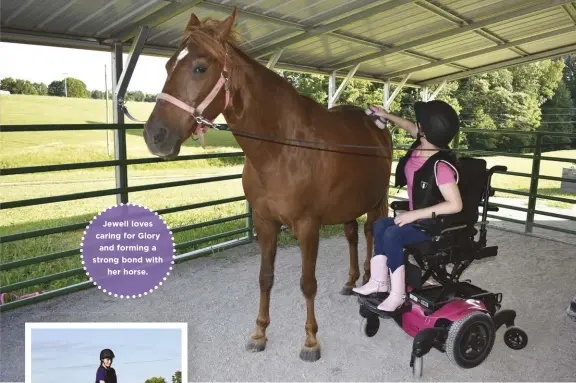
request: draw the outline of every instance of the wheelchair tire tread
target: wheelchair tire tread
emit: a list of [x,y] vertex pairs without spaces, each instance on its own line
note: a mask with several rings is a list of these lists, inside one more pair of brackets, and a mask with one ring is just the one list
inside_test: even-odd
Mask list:
[[[451,325],[445,344],[446,355],[451,362],[459,367],[467,369],[476,367],[484,362],[489,356],[494,346],[496,333],[492,319],[487,313],[480,311],[474,311],[455,322]],[[488,350],[480,362],[476,364],[464,363],[461,362],[461,358],[455,355],[460,342],[459,338],[462,336],[463,326],[469,327],[472,323],[478,320],[482,321],[488,327],[489,337],[487,348]],[[472,318],[478,318],[475,320],[471,321]]]

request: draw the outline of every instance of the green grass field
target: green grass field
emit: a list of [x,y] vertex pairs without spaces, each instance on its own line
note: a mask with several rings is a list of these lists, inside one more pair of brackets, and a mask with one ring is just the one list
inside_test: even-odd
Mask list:
[[[109,132],[110,155],[107,149],[107,131],[79,131],[68,132],[0,133],[0,162],[2,168],[95,161],[113,159],[113,131]],[[106,123],[105,100],[53,98],[49,97],[11,95],[0,97],[0,125],[25,124],[61,124]],[[114,168],[89,169],[2,177],[0,203],[11,201],[115,188]],[[109,196],[4,210],[0,210],[0,236],[62,225],[89,221],[98,211],[115,204],[115,196]],[[178,162],[170,161],[153,164],[128,166],[129,186],[135,186],[226,174],[239,174],[242,170],[242,158],[229,158]],[[154,209],[158,209],[243,195],[241,179],[140,192],[130,194],[130,202],[139,203]],[[79,247],[82,230],[2,244],[2,263],[43,255]],[[80,267],[80,256],[73,256],[36,265],[18,268],[2,273],[0,283],[4,285]],[[169,214],[163,216],[170,227],[208,221],[246,212],[244,201],[214,207]],[[230,132],[210,130],[206,137],[207,148],[203,148],[190,139],[180,153],[187,154],[240,151]],[[245,227],[244,219],[174,234],[176,241],[182,242]],[[140,130],[129,130],[127,141],[129,158],[150,157]],[[491,156],[488,160],[489,166],[504,164],[512,171],[530,173],[532,160]],[[530,179],[505,175],[496,175],[493,184],[497,187],[528,192]],[[44,284],[38,287],[23,289],[15,293],[52,289],[87,279],[82,275]],[[154,104],[132,102],[126,106],[137,119],[146,120]],[[542,161],[540,173],[560,177],[567,163]],[[540,194],[560,196],[560,182],[540,180]],[[323,237],[342,233],[341,225],[323,228]],[[576,157],[576,151],[559,151],[546,154],[569,159]],[[239,235],[181,250],[178,253],[243,236]],[[566,207],[562,203],[539,201],[538,208],[549,206]],[[288,235],[283,235],[280,243],[284,245],[292,245],[296,242]]]

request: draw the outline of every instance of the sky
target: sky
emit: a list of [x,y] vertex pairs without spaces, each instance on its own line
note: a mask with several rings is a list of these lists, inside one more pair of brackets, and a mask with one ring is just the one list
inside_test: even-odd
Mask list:
[[[67,48],[50,47],[1,42],[0,47],[0,78],[10,77],[24,79],[33,82],[43,82],[47,85],[56,80],[62,80],[65,75],[82,80],[90,91],[96,89],[104,91],[105,87],[105,66],[107,66],[108,78],[108,89],[111,90],[111,53]],[[163,58],[147,56],[140,56],[127,91],[141,91],[155,94],[160,92],[166,78],[165,64],[169,58]],[[124,68],[128,55],[124,54]]]
[[172,328],[162,329],[111,329],[107,328],[97,329],[83,329],[79,328],[63,329],[39,329],[33,328],[31,333],[32,379],[34,383],[61,383],[61,375],[64,371],[67,377],[66,382],[94,382],[99,364],[99,354],[102,349],[111,348],[116,357],[112,365],[116,371],[120,383],[142,383],[147,379],[154,376],[164,377],[168,383],[171,383],[171,378],[175,371],[182,370],[181,351],[181,330]]

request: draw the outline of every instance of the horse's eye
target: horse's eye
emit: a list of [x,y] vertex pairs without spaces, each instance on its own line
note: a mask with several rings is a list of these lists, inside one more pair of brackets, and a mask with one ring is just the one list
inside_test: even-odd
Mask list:
[[199,65],[199,66],[194,67],[193,72],[196,73],[204,73],[206,70],[207,69],[203,66]]

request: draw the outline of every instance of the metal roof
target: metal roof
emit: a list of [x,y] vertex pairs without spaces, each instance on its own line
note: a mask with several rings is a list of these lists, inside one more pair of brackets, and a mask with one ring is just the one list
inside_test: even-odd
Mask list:
[[576,52],[576,2],[567,0],[243,0],[2,0],[0,6],[0,41],[110,51],[112,41],[123,41],[128,49],[140,26],[152,28],[142,54],[172,56],[191,13],[195,13],[200,18],[224,19],[237,6],[237,28],[241,37],[241,48],[253,57],[266,62],[277,52],[282,51],[275,68],[325,74],[335,71],[342,77],[355,69],[355,77],[381,82],[390,79],[394,84],[406,80],[406,85],[419,86],[435,84],[514,65]]

